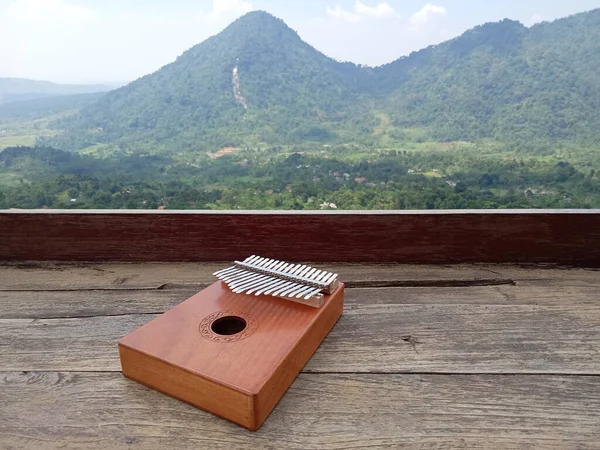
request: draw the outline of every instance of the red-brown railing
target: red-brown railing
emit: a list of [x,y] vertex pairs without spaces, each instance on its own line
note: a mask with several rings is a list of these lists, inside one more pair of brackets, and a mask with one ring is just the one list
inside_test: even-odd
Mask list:
[[11,210],[0,212],[0,260],[113,261],[189,261],[230,260],[254,254],[300,261],[397,262],[433,263],[482,262],[548,263],[600,266],[600,210],[462,210],[440,211],[330,211],[323,212],[267,211],[155,211],[121,210]]

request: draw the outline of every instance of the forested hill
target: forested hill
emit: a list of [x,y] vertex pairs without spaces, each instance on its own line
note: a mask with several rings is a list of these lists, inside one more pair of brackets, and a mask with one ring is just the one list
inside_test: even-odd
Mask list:
[[367,68],[332,60],[305,43],[282,21],[264,12],[252,12],[240,18],[219,34],[186,51],[173,63],[124,87],[111,92],[83,109],[78,116],[62,120],[56,126],[67,131],[49,144],[73,150],[107,142],[131,151],[176,152],[213,150],[219,147],[265,142],[275,144],[304,141],[345,142],[377,139],[381,123],[385,122],[394,134],[401,136],[404,129],[420,127],[432,138],[443,141],[491,138],[501,141],[516,140],[520,142],[568,140],[600,142],[600,39],[600,9],[529,28],[510,20],[479,26],[450,41],[419,51],[379,68]]
[[596,74],[600,73],[600,9],[551,22],[543,23],[527,28],[518,22],[508,20],[479,26],[450,41],[412,54],[379,69],[382,88],[391,93],[387,106],[400,125],[407,126],[416,125],[429,127],[434,138],[445,140],[470,140],[482,137],[490,137],[502,140],[519,138],[523,141],[573,139],[600,142],[600,78]]
[[46,81],[42,81],[18,78],[0,78],[0,105],[5,104],[45,98],[71,95],[78,94],[84,94],[100,92],[104,92],[114,88],[114,86],[104,85],[85,85],[59,84]]

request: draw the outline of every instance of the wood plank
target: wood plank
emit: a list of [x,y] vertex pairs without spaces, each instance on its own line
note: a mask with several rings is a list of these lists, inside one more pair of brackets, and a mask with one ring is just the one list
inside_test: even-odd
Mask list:
[[463,449],[468,448],[510,449],[537,448],[561,449],[568,448],[600,449],[600,377],[520,376],[375,375],[301,374],[259,431],[253,433],[124,378],[119,374],[69,373],[0,373],[0,447],[9,449],[38,447],[91,449],[120,447],[152,449],[175,448],[291,448],[296,449],[423,448]]
[[[421,372],[444,373],[534,373],[593,374],[600,373],[600,305],[537,305],[361,304],[347,301],[343,316],[305,368],[309,372]],[[31,370],[79,371],[84,370],[120,370],[116,344],[119,338],[152,319],[155,315],[127,315],[76,319],[39,319],[3,349],[0,370],[10,371]]]
[[24,331],[26,327],[33,323],[33,320],[29,319],[25,319],[7,320],[0,318],[0,346],[5,346],[10,344]]
[[[0,266],[0,290],[65,290],[88,289],[145,289],[156,288],[165,284],[172,286],[198,285],[212,283],[215,279],[213,273],[230,265],[230,261],[213,263],[77,263],[31,262],[5,263]],[[334,263],[326,264],[308,263],[338,273],[341,280],[351,287],[361,286],[404,285],[430,285],[449,286],[473,282],[492,284],[511,282],[509,278],[489,269],[467,264],[450,266],[385,264],[379,265],[347,264]]]
[[14,211],[0,212],[0,260],[125,261],[201,261],[241,259],[253,253],[288,260],[326,261],[446,263],[455,262],[541,262],[600,266],[600,210],[361,211],[343,212],[243,211],[58,211],[54,210]]
[[[227,266],[232,262],[175,263],[171,262],[157,263],[105,263],[39,262],[0,262],[0,290],[67,290],[90,289],[146,289],[157,288],[166,284],[172,286],[205,285],[214,281],[212,273]],[[598,269],[568,267],[552,265],[537,265],[519,266],[507,264],[472,264],[438,265],[325,263],[306,262],[336,272],[348,287],[392,286],[455,286],[464,283],[494,284],[493,281],[533,283],[539,282],[556,285],[589,285],[598,286],[600,282],[600,273]]]
[[[16,318],[70,318],[112,315],[161,313],[170,309],[203,289],[203,285],[183,285],[186,287],[176,288],[168,286],[159,290],[122,290],[106,291],[102,290],[82,291],[0,291],[0,318],[7,319]],[[598,286],[589,285],[577,286],[547,286],[544,282],[514,285],[456,287],[447,288],[433,287],[373,288],[361,288],[347,289],[345,294],[346,308],[356,308],[360,305],[391,304],[401,305],[418,304],[485,304],[508,305],[573,305],[599,304],[598,295]]]
[[68,318],[110,315],[162,313],[175,306],[200,291],[200,287],[181,289],[169,289],[150,291],[125,291],[121,290],[113,291],[48,291],[44,292],[38,291],[0,291],[0,318],[8,319],[15,318]]

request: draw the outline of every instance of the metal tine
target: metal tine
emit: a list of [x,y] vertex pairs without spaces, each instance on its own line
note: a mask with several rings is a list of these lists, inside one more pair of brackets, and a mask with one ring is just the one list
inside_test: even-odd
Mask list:
[[271,267],[272,269],[281,271],[281,270],[285,268],[285,267],[290,265],[290,263],[288,263],[281,261],[277,261],[279,262],[275,265]]
[[300,271],[304,269],[307,266],[299,264],[293,271],[289,272],[289,274],[297,275]]
[[261,265],[260,267],[265,268],[272,268],[272,267],[277,265],[281,261],[270,259],[269,259],[265,261]]
[[[254,256],[250,257],[243,261],[246,263],[251,263],[260,259],[262,258],[258,256]],[[236,267],[238,266],[233,266]]]
[[236,270],[237,268],[236,266],[232,266],[218,271],[213,273],[214,276],[218,276],[229,272],[233,270]]
[[310,291],[307,293],[305,293],[304,299],[307,300],[309,299],[316,294],[320,292],[320,290],[317,290],[316,288],[314,289],[316,290]]
[[243,285],[236,289],[236,291],[247,291],[251,288],[253,293],[255,291],[254,290],[272,282],[276,280],[275,278],[269,276],[265,276],[265,278],[254,280],[255,281],[244,285]]
[[293,297],[299,298],[306,294],[309,290],[310,291],[317,289],[319,291],[322,289],[313,286],[309,286],[302,290],[296,292],[296,293],[289,295]]
[[250,278],[246,278],[232,281],[227,283],[230,289],[235,291],[236,290],[253,282],[257,280],[258,276],[258,275]]
[[310,278],[310,276],[316,269],[309,267],[310,270],[307,271],[302,274],[303,277],[306,278]]
[[292,283],[290,286],[284,287],[281,288],[271,294],[275,296],[282,295],[287,292],[300,286],[302,286],[295,282],[290,282]]
[[316,289],[319,291],[323,290],[322,289],[321,287],[309,286],[305,286],[305,288],[292,293],[289,293],[288,296],[293,297],[300,298],[306,292]]
[[261,280],[253,285],[249,286],[245,289],[245,293],[249,295],[250,294],[254,292],[255,290],[272,283],[275,279],[271,277],[268,277],[268,278]]
[[321,274],[316,278],[316,281],[320,281],[322,282],[324,278],[330,274],[330,272],[323,270]]
[[253,287],[245,293],[249,295],[255,292],[260,290],[265,289],[269,286],[272,286],[277,283],[283,281],[277,278],[270,277],[270,279],[266,280],[262,283]]
[[253,262],[253,264],[261,262],[266,260],[268,258],[260,258],[258,259],[254,261],[256,262]]
[[301,265],[298,269],[293,272],[292,275],[299,276],[309,267],[305,265]]
[[291,284],[293,285],[286,287],[288,288],[281,289],[269,295],[271,295],[281,297],[285,297],[287,293],[289,291],[297,289],[299,285],[297,283],[295,284]]
[[310,266],[306,266],[306,268],[298,273],[297,275],[301,276],[305,276],[303,275],[308,272],[311,268]]
[[256,276],[257,275],[259,274],[254,273],[250,273],[243,271],[238,274],[225,279],[223,281],[231,287],[234,287],[238,284]]
[[297,283],[293,283],[295,284],[287,289],[280,290],[272,295],[286,296],[289,292],[295,291],[297,289],[306,286]]
[[237,283],[231,285],[230,287],[235,288],[234,292],[241,289],[247,289],[254,286],[258,283],[260,283],[264,281],[276,279],[273,276],[269,275],[255,273],[254,276],[246,279]]
[[256,260],[260,258],[260,256],[252,255],[244,260],[245,263],[251,263]]
[[[212,274],[216,276],[223,275],[226,273],[230,272],[233,270],[239,270],[236,266],[232,266],[225,269],[223,269]],[[249,257],[243,262],[252,262],[250,261],[260,257],[253,255]]]
[[255,273],[251,273],[250,277],[245,277],[234,281],[229,283],[229,287],[233,289],[244,286],[248,284],[268,276],[263,274]]
[[309,277],[314,281],[318,281],[319,277],[319,276],[322,272],[323,271],[318,269]]
[[293,264],[285,270],[286,274],[291,274],[300,267],[300,264]]
[[336,274],[332,273],[331,276],[328,277],[322,280],[321,281],[325,283],[330,283],[338,277],[338,274]]
[[240,269],[237,272],[229,274],[224,277],[223,276],[223,281],[228,282],[226,283],[241,281],[241,280],[252,276],[257,275],[257,273],[255,272],[250,272],[246,270]]
[[321,274],[322,270],[318,269],[314,269],[316,270],[310,275],[310,279],[314,281],[317,281],[319,278],[319,274]]
[[288,263],[284,263],[286,262],[279,261],[278,264],[275,265],[271,267],[270,268],[274,270],[280,270],[285,267],[291,265]]
[[219,274],[219,276],[224,277],[228,276],[233,275],[242,271],[246,271],[244,269],[237,267],[233,268],[231,268],[228,270]]
[[290,275],[294,273],[302,265],[298,264],[293,264],[291,265],[285,269],[286,274]]
[[[265,274],[257,274],[260,275],[258,278],[253,279],[253,283],[252,283],[248,286],[247,284],[245,287],[246,289],[250,287],[254,287],[258,282],[260,286],[261,285],[265,282],[269,282],[272,280],[277,279],[273,277],[273,276]],[[281,264],[281,262],[277,260],[277,264]]]
[[290,291],[287,291],[284,295],[289,298],[295,298],[296,294],[297,294],[310,288],[311,287],[305,286],[307,285],[302,285],[298,288],[296,288]]
[[297,264],[295,268],[291,271],[287,273],[290,275],[297,275],[305,266],[301,264]]
[[264,288],[265,287],[274,283],[277,279],[276,279],[272,277],[268,277],[268,278],[262,280],[252,286],[250,286],[246,289],[245,293],[249,295],[256,291],[258,289]]
[[299,271],[302,267],[305,267],[301,264],[295,264],[291,269],[287,271],[287,274],[291,274],[290,275],[294,274]]
[[290,272],[291,268],[295,266],[295,264],[289,264],[291,265],[284,270],[281,271],[283,272],[287,273],[286,274]]
[[232,289],[235,293],[243,292],[257,284],[260,284],[271,279],[272,279],[272,277],[266,276],[260,276],[262,277],[252,280],[251,280],[245,283],[240,284]]
[[267,261],[269,259],[267,258],[262,258],[259,260],[257,260],[253,262],[250,262],[254,265],[258,266],[262,266],[263,262]]
[[[245,272],[249,274],[256,274],[256,272],[252,272],[245,269],[238,269],[241,271]],[[261,258],[261,260],[265,260],[268,261],[264,258]]]
[[296,282],[292,282],[287,280],[282,280],[282,282],[272,286],[263,292],[266,295],[275,295],[275,291],[279,291],[279,290],[288,288],[289,287]]
[[229,281],[233,285],[237,285],[242,282],[248,281],[252,279],[254,279],[260,276],[264,276],[264,274],[262,274],[245,270],[242,269],[240,276],[236,277],[234,277],[236,278]]
[[308,287],[304,285],[300,285],[302,286],[285,291],[280,294],[280,296],[282,296],[290,298],[295,298],[295,296],[298,292],[306,290]]
[[257,296],[262,294],[263,293],[267,294],[270,290],[277,289],[283,287],[282,285],[290,283],[288,280],[284,280],[278,279],[271,284],[263,287],[258,290],[255,294]]
[[271,266],[271,264],[277,264],[281,262],[278,260],[270,259],[266,259],[268,260],[263,261],[256,265],[262,268],[267,268]]

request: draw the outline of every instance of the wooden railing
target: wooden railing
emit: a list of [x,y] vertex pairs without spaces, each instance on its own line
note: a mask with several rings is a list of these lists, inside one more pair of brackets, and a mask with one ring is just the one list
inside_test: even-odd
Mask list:
[[256,254],[298,261],[398,262],[433,263],[482,262],[550,263],[593,266],[600,266],[600,210],[476,210],[424,211],[330,211],[323,212],[261,211],[154,211],[120,210],[9,210],[0,212],[0,260],[113,261],[189,261],[230,260]]

